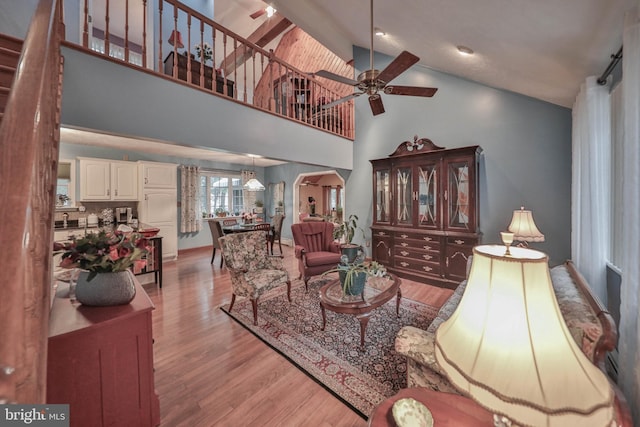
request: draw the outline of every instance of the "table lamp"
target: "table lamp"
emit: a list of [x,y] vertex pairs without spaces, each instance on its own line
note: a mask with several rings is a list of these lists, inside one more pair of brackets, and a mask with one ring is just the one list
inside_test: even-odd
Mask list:
[[521,207],[521,210],[514,210],[511,222],[508,228],[508,231],[514,233],[514,240],[522,242],[522,246],[527,246],[529,242],[544,242],[544,235],[540,232],[535,223],[533,217],[532,212]]
[[168,40],[168,42],[171,46],[175,46],[178,48],[184,48],[184,45],[182,41],[182,37],[180,31],[174,30],[172,30],[172,32]]
[[547,254],[527,248],[511,247],[509,256],[505,256],[505,246],[497,245],[475,246],[468,283],[459,305],[451,317],[437,329],[435,344],[436,360],[454,386],[485,408],[493,412],[496,425],[513,425],[559,427],[574,426],[609,426],[614,417],[614,393],[604,373],[587,358],[576,344],[563,319],[552,288]]

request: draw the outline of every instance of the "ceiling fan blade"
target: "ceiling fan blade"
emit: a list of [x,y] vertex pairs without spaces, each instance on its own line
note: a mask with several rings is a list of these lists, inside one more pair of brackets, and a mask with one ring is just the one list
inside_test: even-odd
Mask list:
[[311,74],[317,77],[321,77],[333,80],[342,83],[354,86],[358,85],[360,83],[357,81],[325,70],[321,70]]
[[379,94],[375,94],[377,95],[372,95],[369,97],[369,101],[373,115],[378,115],[384,113],[385,111],[382,100]]
[[330,108],[347,101],[361,95],[364,92],[357,92],[342,98],[336,100],[326,104],[322,105],[322,109],[325,110]]
[[403,51],[400,55],[395,58],[385,69],[381,71],[377,78],[385,83],[388,83],[407,69],[419,61],[419,57],[416,56],[407,51]]
[[264,9],[260,9],[255,12],[251,14],[250,13],[250,17],[253,19],[256,19],[266,13],[266,9],[262,8]]
[[436,88],[423,87],[407,86],[387,86],[383,89],[385,94],[398,95],[421,96],[422,97],[431,97],[435,94],[438,89]]

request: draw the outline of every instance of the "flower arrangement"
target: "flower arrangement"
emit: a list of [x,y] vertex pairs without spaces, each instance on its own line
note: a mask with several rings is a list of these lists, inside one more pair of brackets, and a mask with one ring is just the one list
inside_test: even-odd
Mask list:
[[54,252],[63,251],[60,266],[64,268],[78,268],[89,271],[88,280],[89,282],[99,273],[124,271],[134,266],[141,269],[146,265],[146,260],[142,258],[149,252],[147,239],[138,233],[125,233],[117,231],[111,232],[100,231],[99,233],[91,233],[79,239],[73,238],[71,242],[64,243],[54,242]]
[[210,45],[206,42],[205,42],[201,44],[197,44],[194,46],[196,53],[197,57],[202,60],[205,65],[208,60],[212,59],[212,49]]
[[241,219],[246,222],[251,222],[255,217],[256,219],[256,215],[250,212],[242,212],[241,215]]

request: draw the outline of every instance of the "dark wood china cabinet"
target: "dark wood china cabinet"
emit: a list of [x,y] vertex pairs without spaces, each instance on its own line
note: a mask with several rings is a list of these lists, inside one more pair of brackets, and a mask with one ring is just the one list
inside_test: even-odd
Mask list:
[[478,165],[482,149],[478,146],[448,149],[437,146],[427,138],[420,139],[416,136],[413,141],[405,141],[387,158],[371,160],[373,168],[373,193],[372,257],[398,276],[454,289],[465,277],[467,260],[474,246],[480,243],[481,234],[479,230],[478,211]]

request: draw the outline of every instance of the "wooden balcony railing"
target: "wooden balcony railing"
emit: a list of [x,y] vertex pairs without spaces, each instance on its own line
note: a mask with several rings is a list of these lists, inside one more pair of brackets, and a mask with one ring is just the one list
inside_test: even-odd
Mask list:
[[244,104],[354,140],[354,105],[353,100],[326,109],[322,106],[352,93],[351,87],[345,87],[343,92],[337,92],[324,85],[311,75],[276,57],[272,51],[268,51],[227,29],[202,14],[175,0],[160,0],[153,16],[155,30],[148,28],[148,0],[126,0],[124,9],[121,1],[103,0],[104,10],[98,10],[94,2],[90,26],[89,3],[93,0],[84,0],[84,6],[82,46],[86,48],[139,67],[152,68],[158,73],[200,88],[218,96],[228,97]]

